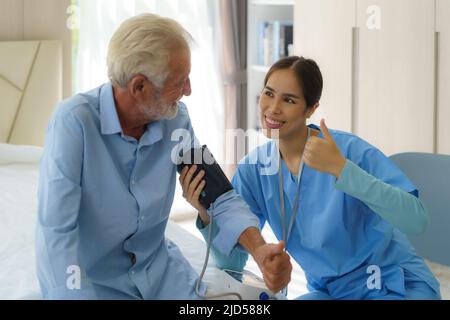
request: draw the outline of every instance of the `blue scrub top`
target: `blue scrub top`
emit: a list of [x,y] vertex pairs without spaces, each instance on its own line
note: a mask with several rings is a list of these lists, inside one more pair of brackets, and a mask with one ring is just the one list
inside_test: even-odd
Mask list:
[[[381,274],[382,290],[405,294],[405,277],[415,277],[428,283],[435,291],[439,292],[439,285],[422,258],[418,257],[405,235],[382,218],[361,201],[334,188],[337,179],[330,174],[317,171],[305,165],[301,176],[299,204],[296,218],[290,237],[287,242],[287,250],[304,271],[308,281],[308,289],[328,292],[335,298],[363,297],[372,294],[366,283],[372,274],[369,267],[374,265],[380,268]],[[261,229],[267,220],[277,238],[282,240],[282,229],[278,177],[278,171],[273,169],[278,162],[279,153],[275,142],[271,141],[254,150],[241,161],[232,182],[233,186],[249,205],[252,211],[260,220]],[[379,150],[353,134],[329,130],[344,157],[351,161],[373,176],[391,185],[418,196],[418,192],[414,186],[395,164]],[[290,221],[297,185],[283,160],[282,167],[286,215],[286,225]],[[320,130],[316,125],[309,125],[313,129]],[[322,132],[317,137],[323,137]]]

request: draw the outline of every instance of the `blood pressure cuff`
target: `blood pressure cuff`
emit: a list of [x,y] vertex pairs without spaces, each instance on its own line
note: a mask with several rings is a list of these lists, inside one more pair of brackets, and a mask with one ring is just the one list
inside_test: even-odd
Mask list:
[[197,168],[193,176],[194,177],[202,170],[206,171],[203,179],[207,182],[199,197],[199,202],[205,209],[209,209],[212,203],[221,195],[233,189],[232,185],[205,144],[200,148],[192,148],[184,152],[182,150],[179,155],[180,157],[177,167],[177,171],[181,174],[182,169],[186,166],[190,167],[195,164]]

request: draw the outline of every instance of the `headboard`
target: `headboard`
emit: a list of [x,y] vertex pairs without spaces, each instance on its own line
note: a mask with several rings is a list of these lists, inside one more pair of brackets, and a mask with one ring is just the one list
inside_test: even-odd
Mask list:
[[0,43],[0,142],[6,143],[42,146],[48,121],[56,104],[62,99],[62,46],[60,41],[9,41]]

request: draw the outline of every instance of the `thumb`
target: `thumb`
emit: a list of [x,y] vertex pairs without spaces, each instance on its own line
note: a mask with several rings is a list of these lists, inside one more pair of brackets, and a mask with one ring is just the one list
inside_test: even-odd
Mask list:
[[271,247],[268,253],[267,257],[270,259],[271,259],[277,255],[282,254],[285,247],[285,243],[284,241],[280,241],[279,243],[272,246]]
[[328,128],[325,123],[325,119],[321,119],[320,126],[322,132],[325,139],[328,140],[334,140],[329,132]]

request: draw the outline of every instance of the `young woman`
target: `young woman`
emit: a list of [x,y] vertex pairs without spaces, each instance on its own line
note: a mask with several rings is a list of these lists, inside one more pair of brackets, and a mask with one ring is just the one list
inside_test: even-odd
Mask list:
[[[317,64],[312,60],[294,56],[283,59],[273,65],[266,76],[260,102],[261,123],[269,138],[279,137],[254,150],[241,161],[232,181],[234,187],[247,203],[254,214],[260,219],[261,228],[267,221],[279,240],[284,240],[287,251],[305,272],[310,293],[299,299],[440,299],[439,284],[423,260],[415,252],[405,235],[420,234],[425,230],[428,221],[427,212],[418,197],[418,192],[405,175],[378,149],[353,134],[328,129],[323,119],[319,126],[305,123],[318,108],[323,86],[322,76]],[[198,228],[207,236],[208,213],[198,204],[198,195],[204,184],[200,185],[201,178],[191,180],[192,176],[180,176],[186,198],[199,212]],[[247,258],[247,254],[236,248],[228,258],[213,250],[213,256],[219,267],[242,270]],[[268,149],[270,160],[279,163],[278,171],[268,174],[264,164],[268,161],[253,161],[267,156]]]

